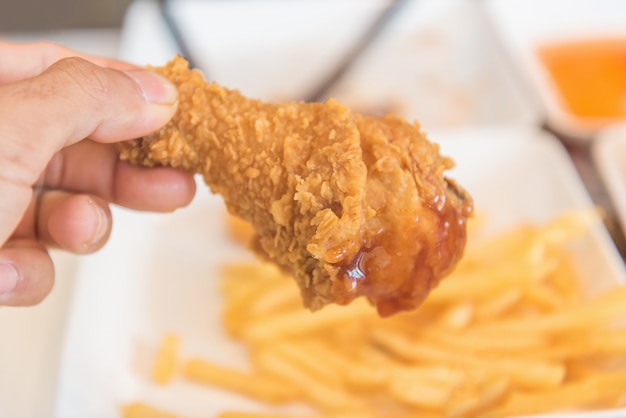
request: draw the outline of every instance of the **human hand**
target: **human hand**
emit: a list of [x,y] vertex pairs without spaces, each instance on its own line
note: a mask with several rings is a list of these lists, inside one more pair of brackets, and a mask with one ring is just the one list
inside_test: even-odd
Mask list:
[[139,210],[166,212],[188,204],[195,193],[195,184],[191,175],[166,167],[148,169],[133,166],[119,160],[114,142],[140,137],[158,129],[171,118],[176,108],[176,90],[166,79],[156,74],[119,61],[86,56],[51,44],[18,45],[0,42],[0,305],[19,306],[37,304],[48,294],[54,282],[54,267],[46,248],[55,247],[81,254],[90,253],[102,247],[110,235],[112,219],[109,204],[113,203]]

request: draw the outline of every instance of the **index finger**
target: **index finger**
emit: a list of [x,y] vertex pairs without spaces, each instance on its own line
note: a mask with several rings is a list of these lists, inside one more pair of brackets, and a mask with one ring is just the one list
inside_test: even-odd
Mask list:
[[44,71],[54,63],[64,58],[73,57],[79,57],[101,66],[121,70],[127,70],[139,68],[137,66],[129,63],[111,58],[107,58],[81,53],[77,51],[47,42],[43,42],[24,44],[19,44],[4,42],[0,42],[0,55],[2,58],[0,61],[0,85],[18,81],[38,75]]

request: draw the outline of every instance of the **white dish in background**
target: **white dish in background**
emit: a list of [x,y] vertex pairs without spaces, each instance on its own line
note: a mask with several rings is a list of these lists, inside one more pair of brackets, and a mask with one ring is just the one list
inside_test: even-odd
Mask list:
[[623,230],[625,231],[626,225],[626,123],[609,126],[600,132],[594,142],[592,150],[595,164],[604,183],[617,212],[618,217]]
[[[171,16],[197,65],[208,78],[229,88],[238,89],[245,95],[266,100],[286,100],[303,99],[332,72],[341,59],[357,42],[368,27],[389,3],[385,0],[335,0],[331,1],[303,0],[292,2],[273,0],[238,2],[226,1],[177,0],[167,2]],[[161,45],[150,32],[157,33],[157,39],[171,38],[154,1],[141,0],[133,3],[128,10],[123,31],[123,58],[135,61],[149,58],[144,63],[159,65],[173,56],[171,41]],[[157,25],[149,25],[145,13],[156,19]],[[167,55],[157,53],[159,49],[171,52]],[[151,54],[145,54],[146,46],[153,50]],[[151,57],[160,58],[156,62]]]
[[483,5],[488,19],[511,62],[531,91],[543,112],[547,123],[557,131],[577,140],[589,140],[598,130],[617,119],[598,119],[588,118],[584,120],[569,113],[562,105],[559,94],[535,51],[538,46],[557,42],[611,38],[626,38],[626,2],[617,0],[484,0]]
[[[222,262],[250,259],[250,255],[231,242],[226,235],[222,201],[201,187],[197,197],[190,207],[168,215],[147,215],[115,210],[115,228],[110,242],[101,252],[82,259],[63,353],[55,416],[65,418],[112,418],[118,416],[117,408],[121,403],[138,400],[171,410],[188,418],[210,417],[225,409],[259,410],[255,403],[231,393],[177,381],[165,388],[154,387],[145,376],[152,349],[165,331],[175,330],[181,337],[183,355],[196,354],[227,365],[244,365],[245,358],[243,349],[226,338],[220,326],[220,301],[216,272]],[[526,128],[503,128],[431,133],[430,138],[441,143],[444,154],[452,156],[458,163],[452,175],[473,194],[478,211],[487,215],[493,231],[525,221],[546,221],[565,210],[591,206],[591,201],[560,143],[545,134]],[[624,282],[624,268],[606,231],[599,225],[576,248],[581,277],[595,292]],[[592,413],[580,416],[591,417],[605,416]]]
[[[331,96],[360,113],[393,112],[411,120],[417,119],[428,130],[481,124],[538,124],[537,112],[513,78],[500,67],[500,56],[481,20],[475,3],[465,0],[414,0],[405,3],[391,18],[379,36],[329,92]],[[205,70],[208,78],[228,87],[236,88],[246,95],[264,100],[301,100],[312,93],[313,89],[332,72],[375,17],[390,2],[379,0],[303,0],[292,2],[272,0],[252,2],[179,0],[170,2],[172,14],[200,69]],[[122,33],[121,58],[140,64],[162,65],[177,52],[154,0],[137,0],[129,7]],[[242,29],[245,22],[251,22],[251,33]]]
[[525,124],[535,127],[539,122],[538,111],[517,82],[501,65],[502,57],[482,19],[477,2],[468,0],[413,0],[405,2],[388,26],[330,91],[329,95],[360,113],[395,113],[409,120],[418,120],[427,130],[456,128],[480,125]]

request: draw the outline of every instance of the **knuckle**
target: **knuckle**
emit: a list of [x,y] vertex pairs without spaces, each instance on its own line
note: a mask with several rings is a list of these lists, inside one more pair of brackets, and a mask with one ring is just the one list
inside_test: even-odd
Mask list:
[[57,98],[63,98],[74,99],[82,97],[93,100],[97,103],[109,94],[112,88],[111,81],[99,67],[81,58],[75,57],[68,57],[59,60],[49,67],[47,71],[40,76],[25,80],[21,89],[17,92],[22,98],[31,99],[47,100]]
[[81,58],[75,57],[71,57],[62,59],[57,63],[65,86],[71,85],[86,95],[90,98],[95,99],[99,101],[107,97],[112,92],[112,83],[106,72],[96,65],[89,62]]

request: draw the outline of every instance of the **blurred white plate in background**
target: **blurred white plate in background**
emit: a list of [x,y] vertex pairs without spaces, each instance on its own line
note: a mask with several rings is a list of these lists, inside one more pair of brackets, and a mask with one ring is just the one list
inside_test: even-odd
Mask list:
[[[392,17],[383,31],[328,94],[359,112],[370,113],[392,112],[420,122],[428,130],[481,124],[537,124],[537,111],[511,76],[500,65],[500,56],[482,22],[475,3],[465,0],[408,0]],[[171,13],[200,69],[205,71],[208,78],[228,87],[237,89],[248,96],[265,100],[303,100],[337,67],[345,53],[352,48],[367,27],[389,2],[380,0],[306,0],[287,2],[278,0],[256,1],[216,1],[179,0],[170,2]],[[162,65],[177,52],[154,0],[138,0],[129,9],[122,33],[122,58],[141,64]]]
[[561,133],[580,140],[589,140],[596,131],[614,120],[575,117],[565,108],[558,91],[536,52],[538,46],[556,42],[596,39],[626,39],[626,2],[619,0],[484,0],[482,4],[495,35],[521,79],[521,83],[531,91],[548,124],[554,129]]
[[[168,3],[171,15],[199,68],[205,72],[207,78],[252,97],[268,100],[303,98],[332,71],[343,55],[353,47],[370,24],[390,2],[385,0],[304,0],[293,2],[278,0],[252,1],[218,1],[176,0]],[[153,28],[168,35],[168,29],[163,23],[155,2],[141,1],[131,5],[126,19],[124,40],[137,47],[132,50],[127,47],[123,49],[124,57],[133,60],[141,59],[143,47],[154,43],[147,32],[143,32],[142,40],[140,29],[151,29],[145,25],[145,13],[150,13],[162,24]],[[148,61],[144,63],[157,64],[162,62]]]

